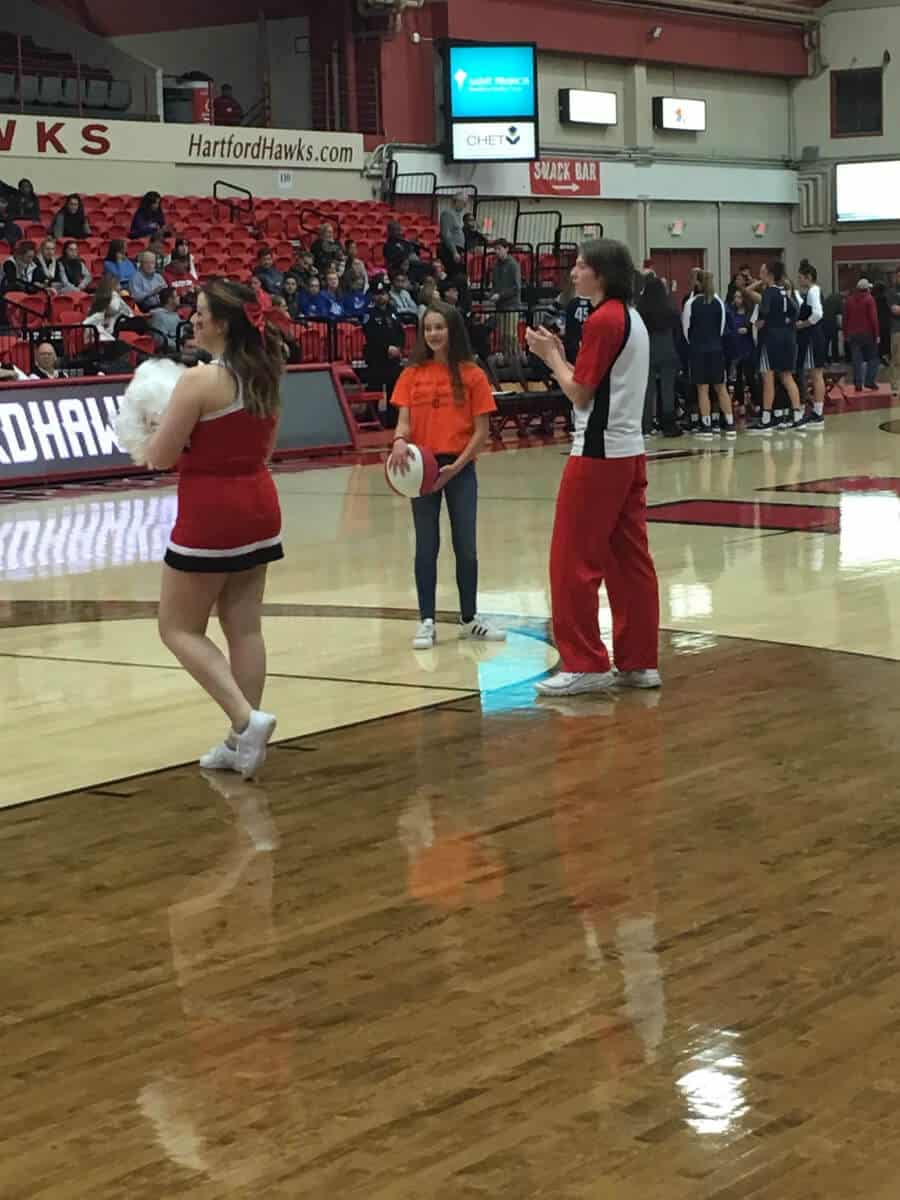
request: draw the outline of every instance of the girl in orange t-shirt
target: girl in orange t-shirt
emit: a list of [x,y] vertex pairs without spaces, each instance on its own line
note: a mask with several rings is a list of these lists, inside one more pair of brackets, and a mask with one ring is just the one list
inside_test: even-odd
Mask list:
[[410,443],[433,450],[441,470],[435,488],[428,494],[411,500],[416,538],[415,576],[421,620],[412,643],[415,649],[430,649],[435,643],[436,592],[442,498],[445,493],[451,526],[461,610],[459,638],[496,642],[505,641],[507,635],[477,614],[478,569],[476,531],[478,490],[474,461],[489,437],[489,414],[496,409],[491,387],[483,371],[475,364],[463,318],[457,309],[436,301],[426,309],[409,366],[401,374],[391,399],[400,412],[391,458],[392,467],[405,474]]

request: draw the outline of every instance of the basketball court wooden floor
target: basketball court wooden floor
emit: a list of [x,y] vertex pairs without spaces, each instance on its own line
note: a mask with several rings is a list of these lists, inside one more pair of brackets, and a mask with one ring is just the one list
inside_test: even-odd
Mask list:
[[[664,618],[662,693],[535,703],[531,683],[555,661],[547,627],[546,550],[563,445],[492,454],[481,462],[483,610],[501,615],[511,632],[508,645],[480,650],[454,642],[449,623],[434,654],[412,654],[407,511],[386,494],[377,466],[281,474],[289,559],[272,570],[267,621],[280,740],[258,785],[201,773],[191,761],[220,733],[220,721],[156,644],[153,607],[172,494],[155,486],[25,496],[0,508],[0,662],[2,666],[2,1035],[0,1196],[14,1200],[147,1200],[235,1198],[661,1200],[896,1200],[900,1167],[900,993],[897,986],[898,732],[900,472],[890,410],[836,416],[826,434],[723,445],[659,442],[649,476]],[[447,559],[440,598],[449,622],[454,591]]]

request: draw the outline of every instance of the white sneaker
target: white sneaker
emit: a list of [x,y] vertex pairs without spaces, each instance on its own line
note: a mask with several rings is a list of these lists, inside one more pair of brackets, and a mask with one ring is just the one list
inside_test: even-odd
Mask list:
[[621,687],[643,689],[659,689],[662,685],[662,680],[659,671],[654,668],[634,671],[615,671],[615,685]]
[[267,745],[275,729],[277,721],[273,715],[252,709],[247,727],[237,738],[237,749],[236,753],[237,767],[244,779],[253,779],[266,761]]
[[229,771],[238,771],[237,756],[237,750],[227,745],[227,743],[223,743],[214,747],[200,757],[199,762],[200,767],[206,770]]
[[436,641],[436,629],[434,619],[426,619],[419,624],[412,643],[414,649],[419,650],[424,650],[433,648]]
[[484,642],[505,642],[508,634],[494,625],[488,620],[477,615],[474,619],[467,623],[459,623],[459,639],[471,639]]
[[536,690],[540,695],[551,696],[572,695],[584,693],[607,691],[615,685],[616,680],[614,672],[596,673],[581,673],[561,671],[536,685]]

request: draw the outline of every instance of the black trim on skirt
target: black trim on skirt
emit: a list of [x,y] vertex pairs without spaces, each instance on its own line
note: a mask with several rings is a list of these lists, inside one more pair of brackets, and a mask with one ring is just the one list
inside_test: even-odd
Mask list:
[[229,556],[205,556],[181,555],[170,548],[165,551],[164,562],[173,569],[189,573],[234,573],[244,571],[271,562],[284,559],[283,545],[279,542],[273,545],[259,548],[244,554]]

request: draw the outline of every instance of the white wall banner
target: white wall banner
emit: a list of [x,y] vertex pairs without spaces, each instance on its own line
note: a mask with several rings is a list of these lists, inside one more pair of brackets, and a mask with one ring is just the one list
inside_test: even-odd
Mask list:
[[160,163],[184,165],[218,165],[232,167],[293,167],[306,169],[362,171],[364,164],[364,142],[361,134],[121,121],[105,121],[0,114],[0,174],[4,158],[62,159]]

